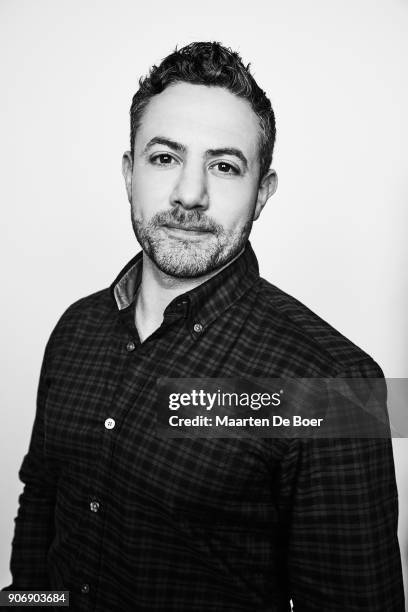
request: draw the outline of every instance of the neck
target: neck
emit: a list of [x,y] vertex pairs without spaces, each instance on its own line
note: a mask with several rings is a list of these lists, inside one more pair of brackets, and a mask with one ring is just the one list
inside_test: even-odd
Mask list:
[[220,268],[202,276],[195,278],[177,278],[169,275],[161,271],[149,257],[143,251],[143,258],[142,277],[136,300],[135,317],[135,322],[141,342],[142,342],[156,330],[162,323],[164,310],[173,299],[182,294],[195,288],[217,274],[222,270],[229,265],[245,250],[243,248],[232,260]]

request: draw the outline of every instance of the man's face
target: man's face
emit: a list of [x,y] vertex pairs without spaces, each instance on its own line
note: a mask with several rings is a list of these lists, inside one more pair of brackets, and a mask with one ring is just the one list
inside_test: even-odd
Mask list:
[[257,117],[247,101],[237,97],[224,88],[178,83],[170,86],[150,100],[145,110],[135,138],[133,163],[129,152],[124,154],[123,169],[131,208],[132,222],[137,239],[144,251],[160,270],[173,277],[190,278],[207,274],[224,265],[241,251],[249,236],[253,220],[257,218],[267,199],[275,190],[276,176],[272,171],[259,185],[259,126]]

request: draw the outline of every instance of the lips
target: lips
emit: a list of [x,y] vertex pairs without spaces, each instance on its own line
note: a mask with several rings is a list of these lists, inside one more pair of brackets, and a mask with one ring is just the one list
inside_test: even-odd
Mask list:
[[180,230],[188,232],[190,231],[193,232],[210,232],[210,230],[209,229],[198,226],[184,226],[173,224],[166,224],[163,226],[172,229]]

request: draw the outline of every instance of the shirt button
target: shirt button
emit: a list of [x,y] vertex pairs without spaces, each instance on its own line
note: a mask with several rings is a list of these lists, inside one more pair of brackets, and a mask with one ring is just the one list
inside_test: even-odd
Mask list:
[[105,424],[105,428],[109,430],[114,428],[115,426],[115,420],[112,418],[107,418],[105,421],[104,426]]
[[85,594],[88,593],[89,593],[90,588],[89,584],[86,583],[81,585],[81,592]]
[[195,323],[193,328],[195,332],[199,334],[200,333],[203,331],[203,326],[199,323]]
[[131,352],[135,350],[136,346],[134,342],[133,341],[129,341],[126,346],[126,350],[129,352]]
[[91,501],[90,504],[90,510],[95,513],[98,512],[100,506],[99,502],[95,501]]

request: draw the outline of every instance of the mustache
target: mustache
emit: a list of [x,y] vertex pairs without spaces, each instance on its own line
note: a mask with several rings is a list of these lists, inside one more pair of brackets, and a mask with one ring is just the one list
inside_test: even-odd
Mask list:
[[151,219],[150,224],[157,226],[171,226],[186,230],[191,230],[211,232],[216,234],[220,234],[224,231],[223,227],[210,217],[204,214],[199,210],[183,210],[175,207],[173,210],[156,213]]

